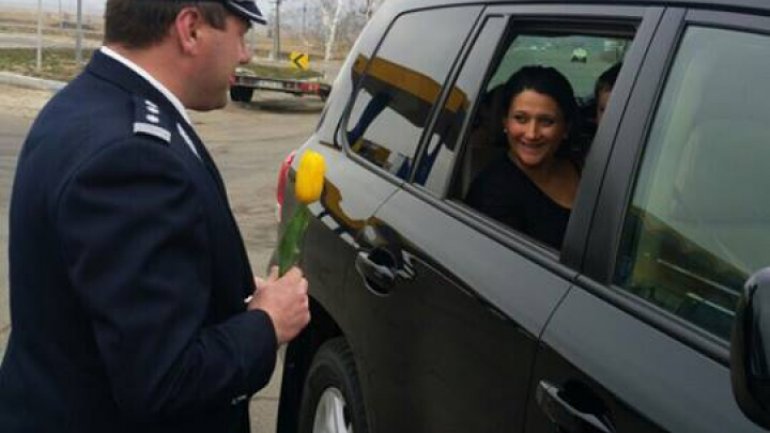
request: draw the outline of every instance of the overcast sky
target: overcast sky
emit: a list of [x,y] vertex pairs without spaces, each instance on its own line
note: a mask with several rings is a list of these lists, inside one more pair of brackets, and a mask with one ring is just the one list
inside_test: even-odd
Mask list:
[[[77,9],[77,0],[42,0],[43,7],[48,11],[58,11],[60,6],[64,12],[75,13]],[[26,8],[36,9],[38,4],[38,0],[0,0],[0,9],[5,8]],[[102,14],[104,10],[104,5],[107,0],[81,0],[84,12],[91,14]],[[265,11],[272,10],[272,2],[268,0],[257,0],[257,4]]]

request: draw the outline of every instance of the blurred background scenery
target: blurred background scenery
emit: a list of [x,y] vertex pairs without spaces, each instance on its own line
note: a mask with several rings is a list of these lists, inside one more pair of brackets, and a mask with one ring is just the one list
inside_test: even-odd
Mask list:
[[[76,74],[95,48],[100,46],[103,34],[103,17],[105,0],[0,0],[0,70],[43,78],[66,81]],[[257,26],[246,36],[254,52],[254,66],[260,74],[291,75],[301,72],[281,68],[290,64],[289,53],[300,52],[308,55],[313,69],[323,74],[328,70],[335,70],[326,65],[342,60],[373,12],[385,0],[258,0],[258,4],[268,18],[269,26]],[[329,76],[326,81],[332,81],[334,77]]]

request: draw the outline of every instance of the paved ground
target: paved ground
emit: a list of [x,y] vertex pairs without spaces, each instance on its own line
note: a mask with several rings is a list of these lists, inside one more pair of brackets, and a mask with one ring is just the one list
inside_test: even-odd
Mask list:
[[[267,93],[255,96],[254,102],[247,104],[232,104],[224,110],[210,113],[193,113],[194,124],[209,148],[227,183],[231,205],[242,231],[255,274],[263,274],[276,241],[274,202],[275,185],[278,166],[288,152],[302,144],[315,127],[323,104],[319,100]],[[0,354],[3,353],[9,330],[7,275],[7,225],[8,201],[17,153],[32,119],[50,96],[49,92],[29,90],[0,85]],[[251,401],[252,431],[259,433],[275,432],[275,415],[280,384],[280,362],[271,383]]]

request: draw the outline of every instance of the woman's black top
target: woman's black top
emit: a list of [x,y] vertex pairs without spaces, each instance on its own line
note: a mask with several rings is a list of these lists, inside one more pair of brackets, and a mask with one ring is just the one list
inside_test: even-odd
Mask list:
[[509,158],[505,157],[493,162],[482,171],[472,183],[466,199],[467,204],[485,214],[519,231],[556,249],[560,249],[571,210],[563,207],[555,202],[536,186],[534,182]]

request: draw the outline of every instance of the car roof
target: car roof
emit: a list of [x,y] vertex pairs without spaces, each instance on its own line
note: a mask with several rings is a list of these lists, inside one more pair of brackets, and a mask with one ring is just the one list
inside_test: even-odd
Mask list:
[[584,1],[566,0],[488,0],[480,1],[458,0],[399,0],[383,3],[392,6],[396,10],[403,10],[434,6],[453,5],[489,4],[493,5],[506,4],[546,4],[550,3],[559,4],[568,3],[578,5],[582,4],[589,5],[602,5],[653,6],[695,8],[730,11],[759,13],[765,15],[770,15],[770,1],[766,0],[650,0],[588,0]]

